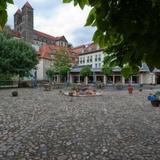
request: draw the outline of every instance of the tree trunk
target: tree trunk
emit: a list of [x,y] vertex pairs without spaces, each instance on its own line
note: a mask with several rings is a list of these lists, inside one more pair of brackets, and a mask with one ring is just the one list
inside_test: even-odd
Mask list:
[[86,76],[85,79],[85,84],[88,85],[88,76]]

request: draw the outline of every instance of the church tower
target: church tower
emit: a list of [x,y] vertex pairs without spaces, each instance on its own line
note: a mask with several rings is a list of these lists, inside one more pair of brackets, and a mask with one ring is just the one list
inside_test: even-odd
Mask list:
[[34,28],[33,23],[33,9],[31,5],[27,2],[26,2],[24,6],[22,8],[22,20],[21,27],[21,31],[20,31],[22,35],[23,38],[24,36],[24,40],[25,40],[32,43],[33,39],[33,26]]
[[22,18],[22,13],[20,9],[18,9],[14,15],[14,30],[18,32],[21,32],[21,28]]
[[33,9],[31,5],[27,2],[26,2],[24,6],[23,5],[22,10],[18,9],[14,15],[14,30],[21,33],[21,35],[24,39],[24,40],[32,43],[33,39],[33,26],[34,28],[33,23],[34,23],[33,20]]

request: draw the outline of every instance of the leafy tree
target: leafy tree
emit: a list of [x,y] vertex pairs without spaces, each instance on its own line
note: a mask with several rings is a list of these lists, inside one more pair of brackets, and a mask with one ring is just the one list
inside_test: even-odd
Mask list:
[[86,26],[96,26],[96,30],[93,37],[94,42],[98,42],[101,47],[106,49],[107,54],[113,53],[113,57],[118,66],[125,67],[127,63],[134,70],[141,66],[141,62],[146,62],[151,70],[155,67],[160,67],[160,55],[159,57],[160,50],[159,46],[160,38],[160,1],[158,0],[63,0],[63,2],[68,3],[74,1],[74,5],[79,5],[83,9],[86,4],[92,7],[87,19]]
[[34,69],[36,66],[38,62],[38,59],[37,54],[34,48],[29,44],[21,40],[13,39],[6,39],[6,38],[1,32],[0,35],[0,73],[3,74],[19,75],[19,77],[29,76],[31,69]]
[[62,76],[63,79],[67,77],[67,74],[70,70],[71,64],[71,60],[69,56],[65,50],[60,50],[53,53],[54,58],[53,65],[53,70],[55,74],[60,74],[58,75]]
[[84,67],[80,70],[80,75],[84,77],[88,77],[87,76],[91,75],[91,67],[88,65]]
[[107,76],[113,75],[112,74],[112,68],[105,64],[105,65],[102,66],[102,73]]
[[53,68],[49,68],[46,72],[46,73],[50,80],[52,78],[55,73],[54,72]]
[[7,21],[8,16],[7,13],[7,3],[13,4],[13,0],[1,0],[0,5],[0,30],[2,30],[2,29],[5,25]]
[[9,25],[5,25],[3,29],[2,30],[3,33],[7,39],[11,38],[12,36],[12,30],[10,26]]
[[80,71],[80,76],[81,76],[85,77],[85,81],[87,82],[85,82],[87,86],[88,82],[88,76],[91,75],[91,66],[87,65],[88,66],[84,66]]
[[8,74],[0,74],[0,81],[12,80],[12,75]]
[[116,64],[115,61],[112,56],[113,56],[113,54],[109,54],[104,57],[104,62],[102,63],[104,63],[101,70],[102,70],[102,73],[107,76],[108,76],[112,75],[112,71],[115,66],[116,68]]

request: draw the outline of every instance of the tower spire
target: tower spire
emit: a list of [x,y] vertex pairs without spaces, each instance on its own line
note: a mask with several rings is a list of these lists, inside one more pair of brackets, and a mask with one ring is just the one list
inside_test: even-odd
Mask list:
[[22,8],[25,7],[32,8],[33,9],[29,2],[27,1]]

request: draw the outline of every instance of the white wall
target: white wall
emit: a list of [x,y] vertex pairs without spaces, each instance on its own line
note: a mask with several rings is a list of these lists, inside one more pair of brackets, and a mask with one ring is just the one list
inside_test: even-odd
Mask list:
[[43,68],[43,59],[39,59],[39,63],[37,65],[37,80],[43,80],[44,78],[43,71],[44,73]]
[[141,82],[143,82],[143,84],[155,84],[155,73],[143,73],[142,75],[141,73],[140,79],[141,77]]
[[66,45],[67,47],[67,42],[63,41],[56,41],[56,45],[65,47]]
[[[99,52],[90,53],[82,55],[79,56],[79,66],[86,65],[92,65],[92,68],[101,68],[103,64],[104,56],[103,51],[99,51]],[[87,62],[88,56],[89,58],[89,62]],[[92,56],[92,63],[90,60]],[[97,56],[97,60],[96,62],[96,58]],[[85,62],[82,61],[85,60]],[[100,56],[100,61],[99,59]]]
[[50,68],[51,64],[52,64],[50,60],[46,59],[43,59],[43,79],[47,80],[48,78],[46,74],[46,71]]
[[39,62],[37,66],[37,80],[47,80],[48,78],[46,74],[47,69],[50,68],[50,67],[52,63],[50,60],[46,59],[39,59]]

